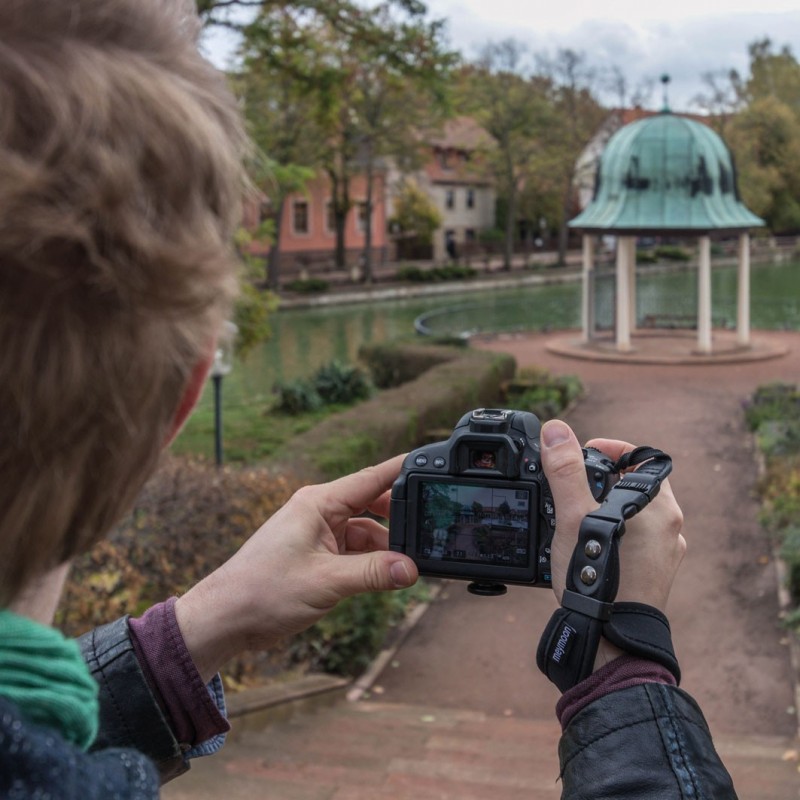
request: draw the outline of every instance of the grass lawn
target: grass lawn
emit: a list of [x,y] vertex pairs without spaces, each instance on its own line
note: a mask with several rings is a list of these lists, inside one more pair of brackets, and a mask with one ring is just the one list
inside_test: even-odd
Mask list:
[[[223,455],[226,462],[245,464],[252,464],[273,456],[287,441],[306,431],[325,418],[347,407],[340,404],[328,405],[317,411],[296,415],[292,415],[272,410],[268,403],[223,406]],[[213,404],[203,404],[196,409],[172,447],[173,452],[204,457],[213,460],[214,456],[214,423]]]

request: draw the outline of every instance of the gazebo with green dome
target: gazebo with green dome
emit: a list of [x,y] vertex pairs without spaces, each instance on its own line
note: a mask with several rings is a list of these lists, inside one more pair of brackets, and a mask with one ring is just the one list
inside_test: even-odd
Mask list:
[[666,107],[662,113],[626,125],[611,137],[601,157],[596,175],[594,197],[586,209],[569,223],[569,227],[583,233],[583,285],[582,322],[583,342],[589,344],[595,337],[594,308],[594,238],[598,235],[616,235],[616,350],[621,353],[632,352],[631,334],[636,330],[636,239],[640,236],[695,236],[699,239],[697,353],[712,354],[711,289],[711,237],[712,233],[739,234],[738,277],[737,344],[744,349],[750,346],[749,289],[750,251],[749,230],[765,223],[746,208],[740,200],[732,158],[725,143],[711,128],[697,121],[671,113]]

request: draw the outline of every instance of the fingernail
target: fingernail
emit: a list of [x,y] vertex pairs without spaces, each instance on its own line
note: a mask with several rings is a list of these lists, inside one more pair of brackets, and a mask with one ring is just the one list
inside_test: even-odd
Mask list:
[[545,423],[541,432],[541,439],[544,446],[550,448],[557,446],[569,440],[570,436],[570,430],[566,423],[559,420],[552,420]]
[[407,567],[403,561],[395,561],[390,567],[390,576],[396,587],[406,587],[412,584],[411,577]]

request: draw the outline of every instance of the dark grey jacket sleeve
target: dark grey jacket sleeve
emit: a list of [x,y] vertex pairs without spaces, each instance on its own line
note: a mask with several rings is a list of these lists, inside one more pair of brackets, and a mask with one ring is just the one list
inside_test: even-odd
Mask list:
[[123,618],[89,632],[78,639],[83,656],[100,688],[100,729],[92,751],[115,747],[133,748],[143,753],[156,763],[163,783],[187,771],[189,766],[167,720],[149,686],[136,657],[130,637],[127,618]]
[[562,737],[559,748],[564,800],[725,800],[737,798],[730,776],[715,751],[707,724],[698,706],[688,694],[672,686],[650,683],[611,693],[591,703],[572,719]]

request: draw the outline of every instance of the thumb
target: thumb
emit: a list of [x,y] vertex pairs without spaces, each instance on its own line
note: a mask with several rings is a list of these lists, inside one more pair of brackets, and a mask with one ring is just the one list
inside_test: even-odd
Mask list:
[[577,540],[578,529],[584,516],[597,507],[588,485],[582,448],[570,427],[561,420],[553,420],[545,423],[541,432],[541,443],[542,465],[552,492],[556,516],[556,529],[552,549],[553,587],[559,596],[570,559]]
[[338,556],[332,560],[329,568],[328,585],[342,598],[362,593],[406,588],[414,584],[419,577],[417,567],[411,559],[399,553],[387,551],[378,551],[354,555]]

